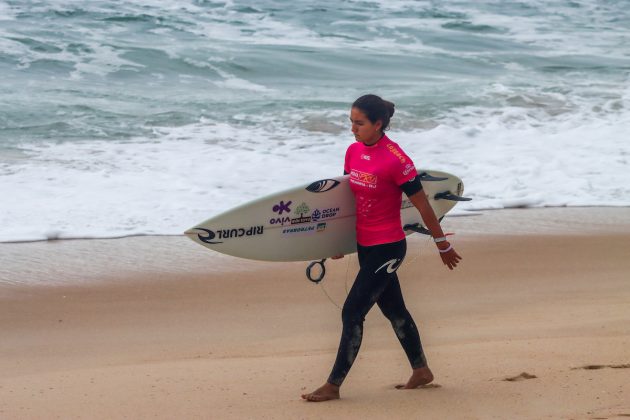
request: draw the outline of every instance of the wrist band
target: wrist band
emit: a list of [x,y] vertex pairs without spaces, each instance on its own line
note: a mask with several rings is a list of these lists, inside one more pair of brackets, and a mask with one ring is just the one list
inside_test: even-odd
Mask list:
[[447,240],[448,239],[444,236],[442,237],[434,238],[434,242],[437,243],[443,242]]
[[442,250],[443,249],[438,249],[440,253],[446,253],[453,249],[452,247],[453,246],[449,244],[449,245],[446,249]]

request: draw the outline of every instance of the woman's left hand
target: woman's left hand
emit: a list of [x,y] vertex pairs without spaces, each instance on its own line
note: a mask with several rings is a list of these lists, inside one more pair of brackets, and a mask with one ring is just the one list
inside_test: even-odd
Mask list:
[[440,251],[440,255],[443,262],[450,270],[453,270],[462,259],[462,258],[454,249],[449,242],[445,241],[439,243],[438,247]]

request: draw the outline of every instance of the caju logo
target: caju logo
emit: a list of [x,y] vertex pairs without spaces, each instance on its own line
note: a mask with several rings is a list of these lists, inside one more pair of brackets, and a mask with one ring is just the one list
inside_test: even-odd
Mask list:
[[309,216],[304,216],[304,214],[306,214],[310,213],[310,209],[306,203],[302,202],[295,210],[295,213],[300,215],[300,217],[292,219],[291,220],[291,224],[298,224],[307,223],[311,222],[311,217]]
[[273,206],[272,210],[280,215],[284,212],[289,213],[291,212],[291,210],[288,206],[292,204],[292,201],[288,201],[285,205],[284,201],[280,201],[280,203],[278,204]]
[[414,168],[415,167],[411,164],[407,164],[403,172],[403,175],[408,175]]
[[371,160],[371,156],[370,155],[362,154],[361,154],[360,158],[364,160],[370,161]]
[[307,191],[315,193],[321,193],[326,192],[338,186],[341,182],[331,179],[325,179],[323,180],[317,181],[313,183],[306,187]]

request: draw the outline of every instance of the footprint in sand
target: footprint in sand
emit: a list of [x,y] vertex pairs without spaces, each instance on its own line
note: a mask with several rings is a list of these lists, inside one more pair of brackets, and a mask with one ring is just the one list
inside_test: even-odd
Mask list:
[[570,368],[573,370],[597,370],[607,368],[619,369],[623,369],[630,368],[630,364],[614,364],[602,365],[598,365],[592,364],[594,365],[585,365],[585,366]]
[[529,379],[534,379],[538,377],[535,375],[530,374],[526,372],[522,372],[522,373],[516,376],[511,377],[507,377],[502,380],[507,381],[513,382]]
[[[430,384],[418,386],[417,388],[414,389],[430,389],[441,388],[442,386],[438,384],[434,383],[432,383]],[[404,387],[404,385],[400,384],[402,385],[396,385],[395,388],[398,389],[403,389]]]

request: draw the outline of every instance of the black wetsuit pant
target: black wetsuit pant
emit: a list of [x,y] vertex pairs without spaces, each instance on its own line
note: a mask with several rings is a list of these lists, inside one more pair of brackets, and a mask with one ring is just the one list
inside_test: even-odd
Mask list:
[[357,244],[360,268],[359,272],[343,306],[342,313],[343,328],[337,356],[331,373],[327,382],[340,386],[348,373],[358,353],[362,339],[364,318],[375,303],[389,320],[410,362],[412,368],[419,368],[428,365],[422,348],[418,330],[404,303],[400,286],[396,271],[404,259],[406,252],[406,239],[398,242],[366,247]]

